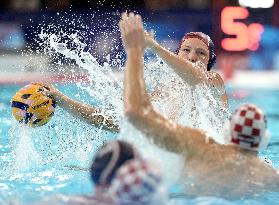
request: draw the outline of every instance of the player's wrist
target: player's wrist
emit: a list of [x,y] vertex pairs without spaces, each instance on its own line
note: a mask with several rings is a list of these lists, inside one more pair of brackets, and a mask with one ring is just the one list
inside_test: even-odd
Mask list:
[[154,40],[153,39],[152,44],[151,42],[149,48],[150,48],[154,51],[155,51],[160,47],[159,43],[158,43]]
[[60,92],[55,92],[53,95],[54,99],[59,106],[63,106],[67,100],[68,99],[69,99],[67,96]]
[[134,48],[130,48],[126,49],[127,56],[131,56],[137,54],[141,55],[142,54],[144,53],[144,48],[140,47],[132,47]]

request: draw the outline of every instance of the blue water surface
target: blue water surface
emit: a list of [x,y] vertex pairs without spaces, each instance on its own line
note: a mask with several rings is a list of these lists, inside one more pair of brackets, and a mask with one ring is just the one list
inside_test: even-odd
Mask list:
[[[87,136],[86,133],[92,134],[92,128],[77,120],[58,108],[52,120],[40,130],[36,131],[32,135],[32,143],[34,143],[34,150],[30,152],[31,156],[26,156],[25,147],[17,148],[19,137],[16,133],[18,132],[19,126],[12,116],[9,102],[11,98],[22,85],[1,85],[0,88],[0,204],[5,204],[9,202],[16,202],[19,204],[29,204],[37,201],[44,197],[57,194],[74,195],[86,194],[88,195],[92,193],[94,188],[90,182],[88,172],[83,170],[79,170],[76,166],[87,168],[90,163],[90,160],[97,147],[107,140],[117,137],[107,133],[101,134],[104,139],[93,141],[94,136]],[[228,92],[231,111],[240,104],[249,102],[257,104],[266,112],[268,123],[268,128],[272,134],[272,138],[267,150],[260,153],[261,156],[270,159],[275,167],[279,168],[279,128],[278,124],[279,118],[279,90],[255,90],[240,88],[228,87]],[[195,199],[190,199],[184,198],[171,200],[171,204],[269,204],[273,205],[278,204],[279,198],[278,193],[267,193],[257,199],[246,200],[237,199],[233,201],[229,201],[219,198],[201,196]],[[83,93],[74,85],[60,85],[59,88],[66,94],[81,101],[97,106],[99,102],[96,102],[87,95]],[[55,140],[55,132],[65,132],[63,150],[67,155],[63,155],[58,149],[56,143],[60,143]],[[86,158],[79,149],[84,149],[84,144],[90,144],[92,139],[93,147],[93,151]],[[48,138],[54,138],[44,143],[39,143],[45,140],[41,137]],[[36,154],[40,157],[39,161],[33,160]],[[85,133],[86,139],[80,138],[81,133]],[[170,187],[170,190],[175,191],[176,188]],[[79,150],[82,154],[76,154]],[[80,143],[80,147],[75,145]],[[21,165],[15,166],[15,163]],[[49,150],[53,150],[52,154]]]

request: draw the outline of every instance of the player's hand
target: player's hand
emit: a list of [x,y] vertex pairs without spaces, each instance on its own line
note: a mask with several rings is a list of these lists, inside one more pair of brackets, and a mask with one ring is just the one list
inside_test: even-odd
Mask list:
[[123,45],[127,53],[132,50],[136,50],[142,52],[144,52],[145,46],[144,31],[143,26],[142,19],[140,15],[135,15],[135,14],[131,12],[129,13],[122,13],[122,17],[119,23]]
[[58,106],[61,100],[65,95],[56,88],[51,84],[44,83],[38,82],[40,83],[35,83],[33,84],[38,84],[42,86],[42,88],[41,93],[46,96],[53,98],[58,104]]
[[155,46],[157,42],[155,40],[154,36],[154,32],[152,31],[150,32],[144,31],[144,35],[145,45],[147,48],[151,48]]

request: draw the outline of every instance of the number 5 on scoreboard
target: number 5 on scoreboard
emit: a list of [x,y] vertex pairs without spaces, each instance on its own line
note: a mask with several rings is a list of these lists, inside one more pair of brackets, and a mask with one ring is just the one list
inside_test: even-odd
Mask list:
[[221,15],[221,28],[224,33],[228,35],[233,35],[236,37],[232,38],[226,38],[222,40],[221,44],[224,49],[230,51],[243,51],[247,49],[252,50],[257,50],[261,36],[262,33],[264,29],[262,25],[257,23],[253,23],[247,26],[247,25],[241,22],[235,22],[235,20],[239,20],[246,19],[249,15],[249,13],[247,9],[242,7],[226,7],[222,10]]

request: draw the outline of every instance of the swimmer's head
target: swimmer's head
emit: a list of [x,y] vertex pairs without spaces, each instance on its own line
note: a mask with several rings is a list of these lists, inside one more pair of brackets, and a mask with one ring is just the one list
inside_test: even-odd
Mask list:
[[198,61],[202,62],[203,64],[207,66],[207,71],[211,70],[216,61],[216,56],[214,52],[214,45],[212,41],[209,36],[201,32],[188,32],[190,33],[186,33],[182,39],[180,44],[176,51],[176,54],[194,63]]
[[125,163],[129,160],[136,158],[138,155],[132,145],[123,141],[117,140],[112,142],[111,142],[103,146],[97,153],[90,168],[90,172],[91,178],[95,185],[102,185],[109,186],[115,175],[118,169]]
[[254,151],[258,151],[265,148],[268,144],[270,135],[267,130],[267,124],[265,116],[262,110],[256,106],[251,104],[246,104],[239,107],[231,116],[229,126],[228,133],[226,133],[230,135],[230,142],[244,149],[252,150]]
[[[115,178],[112,182],[112,184],[109,190],[110,194],[121,204],[147,204],[150,202],[158,202],[163,199],[158,200],[159,197],[164,198],[164,190],[162,184],[162,180],[161,176],[160,171],[157,167],[150,163],[142,159],[133,159],[126,163],[118,170]],[[153,203],[156,204],[162,204],[160,203]]]

